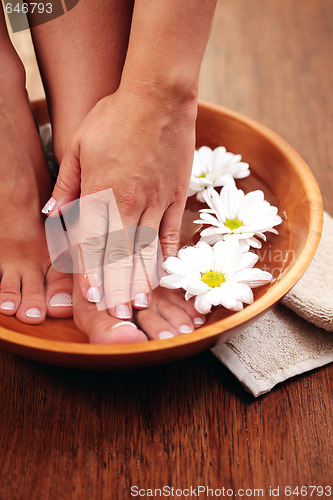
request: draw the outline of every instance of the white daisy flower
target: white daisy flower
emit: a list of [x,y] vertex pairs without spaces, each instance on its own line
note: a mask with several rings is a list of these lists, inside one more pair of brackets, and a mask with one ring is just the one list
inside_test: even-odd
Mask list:
[[251,289],[268,283],[272,280],[272,274],[253,267],[258,260],[258,256],[251,252],[243,253],[236,240],[229,239],[228,241],[219,241],[212,247],[203,241],[199,241],[196,246],[183,248],[178,253],[178,257],[168,257],[162,267],[170,274],[161,279],[160,286],[173,289],[182,288],[186,291],[185,297],[186,301],[195,296],[195,308],[199,313],[206,314],[211,311],[211,307],[221,305],[228,309],[236,311],[243,309],[243,303],[250,304],[254,301],[253,293]]
[[237,239],[243,251],[248,251],[250,247],[261,248],[262,244],[258,238],[266,241],[265,232],[279,233],[273,226],[279,225],[282,221],[281,217],[277,215],[278,209],[268,202],[264,200],[264,193],[260,190],[252,191],[245,195],[243,191],[238,189],[233,185],[228,185],[222,188],[220,194],[212,188],[207,189],[203,194],[204,199],[210,208],[200,210],[200,215],[201,219],[194,221],[195,223],[208,224],[212,227],[204,229],[201,233],[201,238],[209,244],[213,244],[220,240],[225,240],[230,238]]
[[188,197],[196,194],[196,197],[199,201],[204,202],[203,191],[210,187],[218,187],[230,184],[235,184],[234,179],[246,178],[250,173],[248,164],[241,161],[242,157],[227,151],[225,147],[218,147],[213,150],[207,146],[203,146],[194,152],[194,157]]

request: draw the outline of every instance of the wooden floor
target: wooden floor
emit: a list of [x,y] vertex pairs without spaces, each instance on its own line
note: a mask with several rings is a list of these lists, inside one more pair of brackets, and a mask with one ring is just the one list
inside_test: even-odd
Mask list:
[[[271,498],[268,489],[280,487],[279,498],[287,498],[283,489],[288,486],[332,485],[333,401],[332,365],[290,380],[274,389],[270,394],[256,400],[246,393],[228,371],[208,352],[184,361],[152,369],[119,373],[89,373],[46,366],[0,352],[0,499],[71,499],[90,500],[131,498],[131,485],[143,488],[162,488],[165,484],[179,489],[204,485],[211,488],[247,489],[262,488],[264,493],[248,494],[247,498]],[[249,115],[276,131],[295,147],[311,167],[321,187],[326,209],[333,215],[333,4],[332,0],[224,0],[218,4],[213,31],[202,69],[200,98],[219,103]],[[14,41],[27,64],[33,60],[27,45],[27,33],[17,33]],[[29,96],[35,98],[41,95],[41,85],[36,83],[36,71],[28,67]]]

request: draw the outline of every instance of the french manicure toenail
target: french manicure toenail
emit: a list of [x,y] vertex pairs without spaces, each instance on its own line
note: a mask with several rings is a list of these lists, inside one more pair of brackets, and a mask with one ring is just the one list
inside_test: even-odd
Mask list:
[[134,305],[140,307],[147,307],[148,305],[148,298],[146,294],[144,293],[139,293],[135,295]]
[[55,307],[69,307],[73,305],[72,296],[71,294],[67,293],[60,293],[53,295],[50,301],[50,306]]
[[179,327],[179,332],[184,334],[193,332],[193,328],[191,326],[184,324]]
[[162,340],[164,339],[168,339],[174,337],[174,334],[172,332],[168,331],[163,331],[158,334],[158,338]]
[[15,307],[15,303],[12,301],[6,301],[1,304],[1,309],[5,310],[10,311],[14,310]]
[[41,311],[39,309],[35,308],[30,308],[27,310],[26,311],[25,315],[31,318],[37,318],[41,317]]
[[195,325],[200,326],[198,325],[202,325],[204,324],[204,320],[201,318],[199,317],[195,317],[193,321]]
[[128,306],[124,304],[121,304],[116,306],[115,313],[116,317],[120,319],[126,319],[131,318],[132,315],[130,310]]
[[87,301],[95,303],[100,302],[101,298],[101,295],[99,289],[96,287],[90,287],[87,291]]
[[133,323],[129,321],[121,321],[112,326],[111,329],[112,330],[122,326],[130,326],[136,329],[137,329],[137,326]]
[[43,208],[42,211],[42,213],[46,214],[46,215],[50,213],[56,204],[56,201],[52,196],[47,202]]

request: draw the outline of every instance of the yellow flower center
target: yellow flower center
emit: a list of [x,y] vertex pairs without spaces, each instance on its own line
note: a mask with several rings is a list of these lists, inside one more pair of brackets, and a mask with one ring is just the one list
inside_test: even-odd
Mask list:
[[229,219],[225,221],[224,225],[230,229],[233,230],[238,228],[242,226],[243,226],[243,222],[237,219]]
[[206,173],[203,173],[199,175],[198,174],[197,178],[205,178],[206,177]]
[[209,272],[202,273],[201,280],[205,283],[210,287],[214,288],[220,286],[224,281],[225,283],[225,277],[223,274],[216,271],[207,271]]

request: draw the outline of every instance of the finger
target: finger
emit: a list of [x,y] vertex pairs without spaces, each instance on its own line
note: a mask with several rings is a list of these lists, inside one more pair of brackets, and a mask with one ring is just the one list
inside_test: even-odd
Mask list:
[[94,193],[80,198],[80,217],[78,253],[78,259],[80,263],[79,284],[82,295],[90,302],[100,303],[103,293],[103,268],[104,256],[108,230],[108,206],[105,200],[105,191]]
[[180,239],[180,233],[182,221],[183,214],[185,205],[185,201],[183,202],[176,202],[169,206],[165,212],[162,219],[160,227],[159,234],[160,242],[164,259],[170,256],[176,255],[179,249]]
[[132,315],[131,302],[131,283],[133,271],[133,249],[136,226],[130,226],[117,231],[110,231],[107,242],[106,247],[104,265],[104,290],[106,302],[111,315],[120,319],[130,319]]
[[78,198],[80,194],[80,186],[81,180],[79,154],[79,143],[77,139],[73,137],[68,142],[59,170],[59,172],[56,183],[53,190],[52,195],[43,208],[42,213],[52,216],[54,215],[58,215],[59,208]]
[[143,309],[149,306],[152,291],[159,285],[159,269],[162,263],[162,258],[158,235],[158,229],[161,217],[161,214],[157,213],[153,214],[146,211],[140,219],[140,224],[136,232],[134,247],[133,266],[133,274],[131,288],[132,306],[138,309]]
[[109,232],[106,247],[104,263],[104,290],[105,298],[109,311],[111,315],[120,319],[130,319],[132,315],[131,300],[131,285],[133,270],[133,249],[136,229],[141,212],[139,206],[133,206],[131,211],[128,207],[123,207],[122,217],[121,218],[115,198],[109,202]]

